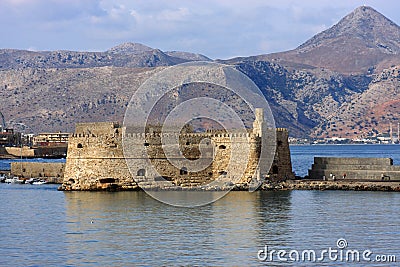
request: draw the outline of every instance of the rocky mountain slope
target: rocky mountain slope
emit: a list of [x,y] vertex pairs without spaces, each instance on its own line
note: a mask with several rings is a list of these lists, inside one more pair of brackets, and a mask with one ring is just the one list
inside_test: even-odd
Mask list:
[[374,136],[380,133],[389,133],[391,126],[393,133],[397,131],[400,121],[400,64],[382,72],[374,77],[366,90],[361,93],[357,93],[351,96],[351,99],[339,105],[335,112],[330,115],[324,122],[314,129],[313,136],[332,136],[358,138],[364,138],[368,136]]
[[[271,104],[276,115],[277,124],[288,127],[294,136],[331,137],[342,137],[355,138],[389,132],[389,123],[396,126],[400,116],[400,112],[390,101],[397,102],[400,97],[398,93],[399,78],[396,72],[400,63],[400,27],[372,8],[363,6],[356,9],[331,28],[313,37],[294,50],[280,53],[232,59],[222,62],[236,65],[244,72],[251,77],[262,90]],[[382,108],[388,106],[392,108]]]
[[30,68],[17,70],[6,70],[0,71],[0,81],[2,81],[0,95],[2,111],[9,125],[26,132],[73,131],[76,122],[111,121],[122,121],[125,110],[133,91],[152,74],[160,69],[106,67],[96,68],[42,69],[34,69]]
[[[399,78],[400,58],[400,27],[372,8],[363,6],[358,8],[327,30],[315,36],[297,48],[286,52],[225,60],[220,62],[232,65],[249,76],[260,88],[268,100],[275,115],[276,123],[278,127],[288,127],[292,136],[334,137],[332,136],[354,138],[381,133],[387,133],[390,123],[397,128],[400,112]],[[0,51],[0,89],[1,109],[10,125],[27,125],[35,131],[72,131],[76,121],[97,121],[122,120],[125,108],[133,91],[150,75],[167,66],[195,60],[211,60],[205,56],[184,52],[165,52],[140,44],[126,43],[102,52],[46,51],[39,52],[4,49]]]

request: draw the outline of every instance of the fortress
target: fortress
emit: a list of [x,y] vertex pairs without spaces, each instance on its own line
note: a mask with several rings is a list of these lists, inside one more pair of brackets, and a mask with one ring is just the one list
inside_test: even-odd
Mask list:
[[[115,122],[87,123],[77,123],[75,132],[69,137],[67,158],[65,168],[63,183],[59,190],[134,190],[139,188],[160,189],[193,188],[199,186],[206,189],[223,189],[223,183],[234,184],[238,189],[247,189],[250,182],[255,180],[261,182],[268,180],[278,181],[294,178],[291,164],[287,130],[282,128],[266,130],[262,110],[256,110],[256,118],[253,124],[253,129],[228,133],[221,131],[211,131],[203,133],[183,132],[176,136],[149,128],[146,133],[129,130]],[[179,140],[179,148],[185,160],[177,159],[175,163],[171,163],[171,158],[167,157],[162,139],[173,136]],[[241,177],[235,177],[237,169],[243,168],[243,159],[232,157],[231,152],[244,150],[248,147],[248,160]],[[266,144],[273,144],[273,148],[269,148],[273,153],[262,156],[261,149],[261,141],[263,136],[271,141]],[[196,160],[202,161],[206,167],[197,171],[192,171],[187,165]],[[223,182],[217,186],[206,188],[210,183],[217,180]],[[269,156],[274,158],[269,160],[273,164],[261,164],[268,161],[258,159]]]

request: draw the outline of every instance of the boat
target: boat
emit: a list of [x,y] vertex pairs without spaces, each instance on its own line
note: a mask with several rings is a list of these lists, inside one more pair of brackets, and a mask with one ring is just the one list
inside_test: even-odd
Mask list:
[[26,179],[25,184],[31,184],[36,181],[38,180],[34,178],[31,178],[27,180]]
[[45,180],[36,178],[31,178],[25,181],[26,184],[39,185],[49,183]]
[[22,184],[26,181],[22,180],[20,180],[19,177],[14,177],[10,178],[7,178],[5,179],[5,183],[18,184]]
[[36,181],[35,181],[31,184],[36,185],[47,184],[47,181],[43,180],[38,180]]

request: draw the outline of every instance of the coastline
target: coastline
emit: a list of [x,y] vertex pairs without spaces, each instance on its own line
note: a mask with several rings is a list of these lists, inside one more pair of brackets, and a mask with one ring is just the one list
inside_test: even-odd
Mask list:
[[[275,182],[267,181],[258,188],[259,191],[280,191],[303,190],[314,190],[323,191],[328,190],[351,191],[373,191],[396,192],[400,192],[400,181],[371,181],[349,180],[326,181],[298,179],[299,180],[290,180]],[[150,186],[144,189],[147,191],[202,191],[206,192],[213,191],[225,191],[231,189],[222,187],[204,189],[204,186],[202,189],[187,187],[166,187],[162,188],[158,186],[151,187]],[[130,188],[123,188],[110,185],[101,189],[95,189],[73,190],[60,187],[57,189],[60,191],[116,191],[137,191],[144,190],[138,186]],[[232,188],[232,191],[248,191],[249,189],[248,184],[237,184]]]

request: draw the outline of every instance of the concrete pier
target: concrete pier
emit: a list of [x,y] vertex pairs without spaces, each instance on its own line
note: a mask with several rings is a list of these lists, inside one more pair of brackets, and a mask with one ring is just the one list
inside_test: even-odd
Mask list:
[[400,180],[400,166],[393,165],[393,160],[390,158],[349,158],[327,157],[315,157],[311,170],[309,170],[309,178],[313,180],[324,180],[333,180],[334,178],[337,180],[369,180],[373,181],[390,180]]

